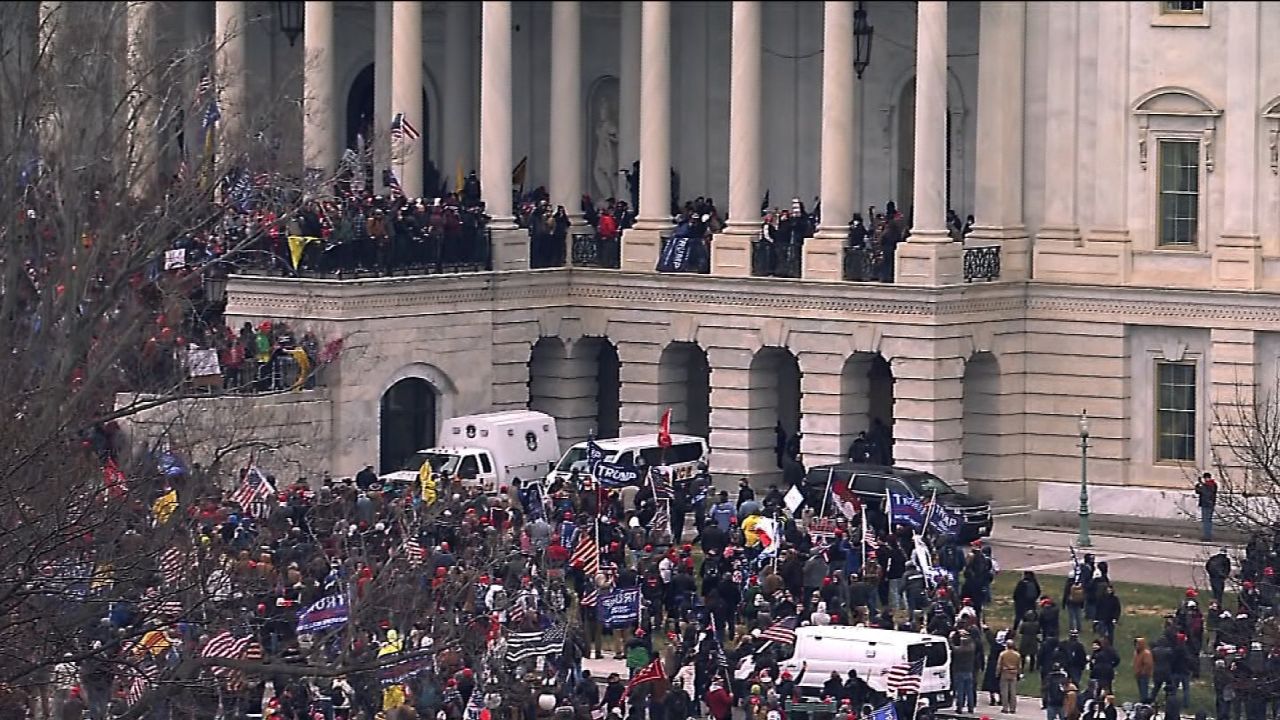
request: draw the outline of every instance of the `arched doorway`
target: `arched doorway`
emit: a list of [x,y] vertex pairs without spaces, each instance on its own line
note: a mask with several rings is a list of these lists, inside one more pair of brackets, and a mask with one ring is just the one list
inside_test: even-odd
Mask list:
[[1000,406],[1000,370],[997,358],[987,351],[974,354],[966,363],[963,379],[962,449],[962,475],[972,489],[983,496],[991,496],[993,489],[987,483],[1016,479],[1001,476],[1000,465],[1003,456],[1000,429],[1003,425]]
[[407,460],[418,450],[432,447],[435,443],[438,420],[437,413],[437,391],[429,382],[421,378],[411,377],[395,382],[382,396],[380,410],[380,473],[387,473],[403,469]]
[[770,473],[781,469],[782,462],[777,449],[783,436],[793,451],[799,444],[800,418],[800,371],[797,359],[788,349],[779,347],[765,347],[755,354],[749,369],[750,383],[749,415],[750,457],[748,464],[752,473]]
[[706,352],[695,343],[683,342],[673,342],[664,349],[659,360],[659,407],[664,409],[668,407],[672,408],[672,431],[707,438],[710,431],[710,370]]
[[841,378],[841,425],[842,449],[846,454],[859,432],[866,432],[875,450],[869,453],[868,461],[875,464],[892,464],[894,381],[891,366],[880,353],[855,353],[846,361]]
[[[915,122],[916,79],[912,77],[904,86],[899,97],[897,116],[897,190],[895,196],[897,209],[906,215],[912,207],[913,198]],[[967,208],[953,208],[953,160],[956,156],[953,146],[952,114],[957,111],[952,107],[953,97],[948,93],[948,108],[942,121],[946,127],[945,152],[944,201],[946,209],[954,209],[963,216]]]
[[[367,148],[375,134],[387,133],[391,129],[375,127],[376,110],[375,105],[375,64],[370,63],[358,73],[349,90],[346,105],[346,128],[345,147],[353,149],[358,147],[358,138],[362,136]],[[439,173],[431,158],[430,105],[425,87],[422,92],[421,124],[418,129],[422,135],[416,143],[425,151],[421,154],[424,166],[424,190],[434,194],[439,183]],[[379,177],[374,186],[380,193],[383,189]],[[367,168],[366,172],[372,172],[372,168]]]
[[563,444],[569,445],[582,441],[593,433],[598,437],[617,437],[619,422],[619,362],[616,349],[606,338],[585,338],[574,344],[571,350],[558,337],[544,337],[533,345],[528,363],[529,409],[547,413],[557,419],[557,428]]

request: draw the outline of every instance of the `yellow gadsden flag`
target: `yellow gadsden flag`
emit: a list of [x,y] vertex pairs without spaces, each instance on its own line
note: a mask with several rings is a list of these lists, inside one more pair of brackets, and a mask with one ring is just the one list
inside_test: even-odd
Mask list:
[[162,495],[153,503],[152,512],[156,522],[159,526],[167,523],[177,508],[178,504],[178,497],[176,489],[170,489]]
[[302,389],[311,371],[311,365],[310,360],[303,348],[294,348],[289,351],[290,355],[298,366],[298,376],[290,390],[296,391]]
[[290,252],[292,265],[295,270],[297,269],[301,260],[306,247],[310,242],[318,242],[320,239],[312,236],[291,236],[287,238]]
[[423,503],[427,505],[431,505],[436,501],[437,497],[436,483],[434,479],[433,470],[430,461],[424,461],[420,469],[419,474],[420,490]]

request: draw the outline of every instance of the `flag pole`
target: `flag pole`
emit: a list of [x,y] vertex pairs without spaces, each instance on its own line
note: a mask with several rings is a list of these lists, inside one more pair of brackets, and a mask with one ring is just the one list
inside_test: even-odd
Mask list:
[[833,482],[834,471],[834,467],[828,468],[828,477],[818,517],[825,517],[825,510],[831,490]]
[[867,516],[867,507],[864,503],[861,510],[861,541],[860,543],[862,560],[861,573],[865,578],[867,561],[867,533],[868,529]]
[[933,514],[936,503],[936,498],[937,492],[935,488],[931,496],[929,507],[924,517],[923,526],[921,530],[922,534],[928,529],[931,518]]

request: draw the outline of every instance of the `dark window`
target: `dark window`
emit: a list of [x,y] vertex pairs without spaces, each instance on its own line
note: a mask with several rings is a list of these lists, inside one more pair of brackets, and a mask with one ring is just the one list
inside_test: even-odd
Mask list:
[[877,476],[865,475],[856,475],[854,481],[854,488],[856,492],[872,494],[883,494],[885,490],[885,478]]
[[936,667],[944,665],[947,661],[948,653],[946,642],[928,642],[908,646],[908,661],[914,662],[922,657],[926,658],[926,667]]
[[1196,400],[1197,390],[1195,363],[1158,362],[1156,367],[1157,373],[1156,425],[1157,435],[1156,461],[1194,462],[1196,458]]
[[473,479],[477,477],[479,472],[479,467],[478,462],[475,456],[466,456],[462,461],[459,467],[458,477],[462,479]]
[[1202,0],[1173,0],[1161,2],[1161,9],[1163,13],[1203,13],[1205,8],[1205,2]]

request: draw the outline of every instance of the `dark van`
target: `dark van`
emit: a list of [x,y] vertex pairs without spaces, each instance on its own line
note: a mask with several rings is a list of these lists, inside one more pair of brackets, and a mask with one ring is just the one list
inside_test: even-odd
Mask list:
[[[992,528],[992,518],[989,504],[957,491],[933,474],[908,468],[861,464],[846,462],[837,464],[817,466],[807,470],[803,491],[808,504],[815,509],[823,507],[823,494],[830,483],[846,481],[865,507],[869,508],[869,520],[881,530],[885,530],[884,503],[887,488],[927,501],[936,494],[937,503],[945,507],[957,510],[965,518],[958,540],[965,542],[990,535]],[[832,513],[832,504],[827,501],[828,514]]]

